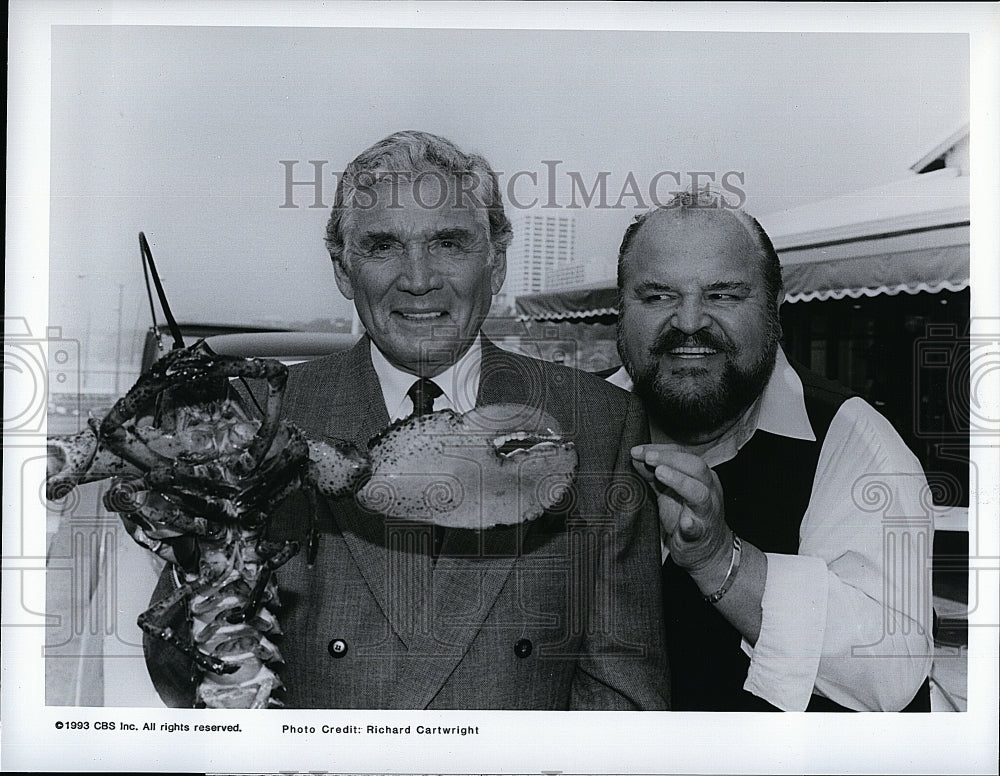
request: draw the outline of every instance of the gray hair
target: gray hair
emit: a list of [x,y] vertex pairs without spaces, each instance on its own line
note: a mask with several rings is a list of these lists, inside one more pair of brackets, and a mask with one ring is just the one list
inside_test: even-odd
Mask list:
[[365,150],[346,167],[337,185],[334,203],[327,226],[325,243],[332,259],[344,266],[345,235],[351,210],[358,205],[360,195],[371,197],[371,187],[380,181],[400,175],[429,173],[450,176],[460,181],[459,194],[470,197],[474,204],[487,211],[490,244],[494,253],[504,253],[512,237],[511,224],[504,211],[497,175],[483,156],[463,152],[449,140],[426,132],[409,130],[392,134]]

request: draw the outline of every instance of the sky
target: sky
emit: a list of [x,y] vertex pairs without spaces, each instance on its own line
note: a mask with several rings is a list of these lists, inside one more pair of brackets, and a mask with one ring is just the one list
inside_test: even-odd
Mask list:
[[[138,232],[148,237],[176,318],[188,322],[287,325],[316,318],[350,317],[351,306],[338,292],[322,238],[338,170],[367,146],[396,130],[412,128],[438,133],[489,159],[513,195],[512,217],[544,205],[571,205],[573,176],[590,190],[603,174],[608,195],[576,210],[576,255],[602,277],[610,277],[621,234],[633,216],[661,197],[699,171],[742,190],[748,210],[757,216],[905,177],[909,166],[969,118],[969,44],[964,34],[726,33],[566,30],[64,25],[52,28],[49,321],[80,342],[88,364],[136,360],[150,315],[141,271]],[[311,181],[321,161],[320,207],[315,186],[286,186],[289,171],[294,181]]]

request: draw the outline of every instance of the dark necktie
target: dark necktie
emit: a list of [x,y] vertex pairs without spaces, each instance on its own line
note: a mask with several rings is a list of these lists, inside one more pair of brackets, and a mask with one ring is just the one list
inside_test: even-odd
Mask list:
[[[432,413],[435,399],[442,395],[443,391],[435,382],[428,378],[420,378],[413,383],[407,393],[413,404],[413,411],[412,416],[420,416]],[[440,553],[444,538],[444,527],[434,524],[432,532],[432,562],[435,562]]]
[[443,391],[437,384],[428,378],[420,378],[413,383],[407,392],[407,395],[411,400],[413,404],[413,415],[418,416],[424,415],[434,412],[433,406],[435,399],[442,395]]

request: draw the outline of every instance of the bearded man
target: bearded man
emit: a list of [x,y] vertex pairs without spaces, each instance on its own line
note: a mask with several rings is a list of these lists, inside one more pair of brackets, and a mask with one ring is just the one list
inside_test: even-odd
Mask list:
[[[711,193],[681,194],[665,206],[641,216],[627,229],[617,261],[620,304],[618,345],[624,368],[609,380],[640,395],[650,418],[652,444],[635,447],[632,462],[656,490],[661,524],[662,574],[675,710],[929,710],[929,671],[933,652],[928,564],[929,515],[919,536],[900,542],[881,515],[927,515],[927,485],[921,467],[885,418],[859,397],[788,361],[781,348],[778,309],[783,299],[780,261],[758,221]],[[875,482],[892,507],[875,512],[858,491]]]

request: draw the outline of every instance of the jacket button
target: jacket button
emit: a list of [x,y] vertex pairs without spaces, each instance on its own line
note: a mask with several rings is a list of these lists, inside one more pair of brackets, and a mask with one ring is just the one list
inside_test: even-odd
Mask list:
[[526,658],[531,654],[533,647],[532,642],[528,639],[520,639],[514,646],[514,653],[519,658]]
[[343,639],[334,639],[329,642],[328,647],[328,651],[331,656],[335,658],[341,658],[345,656],[348,650],[348,645]]

